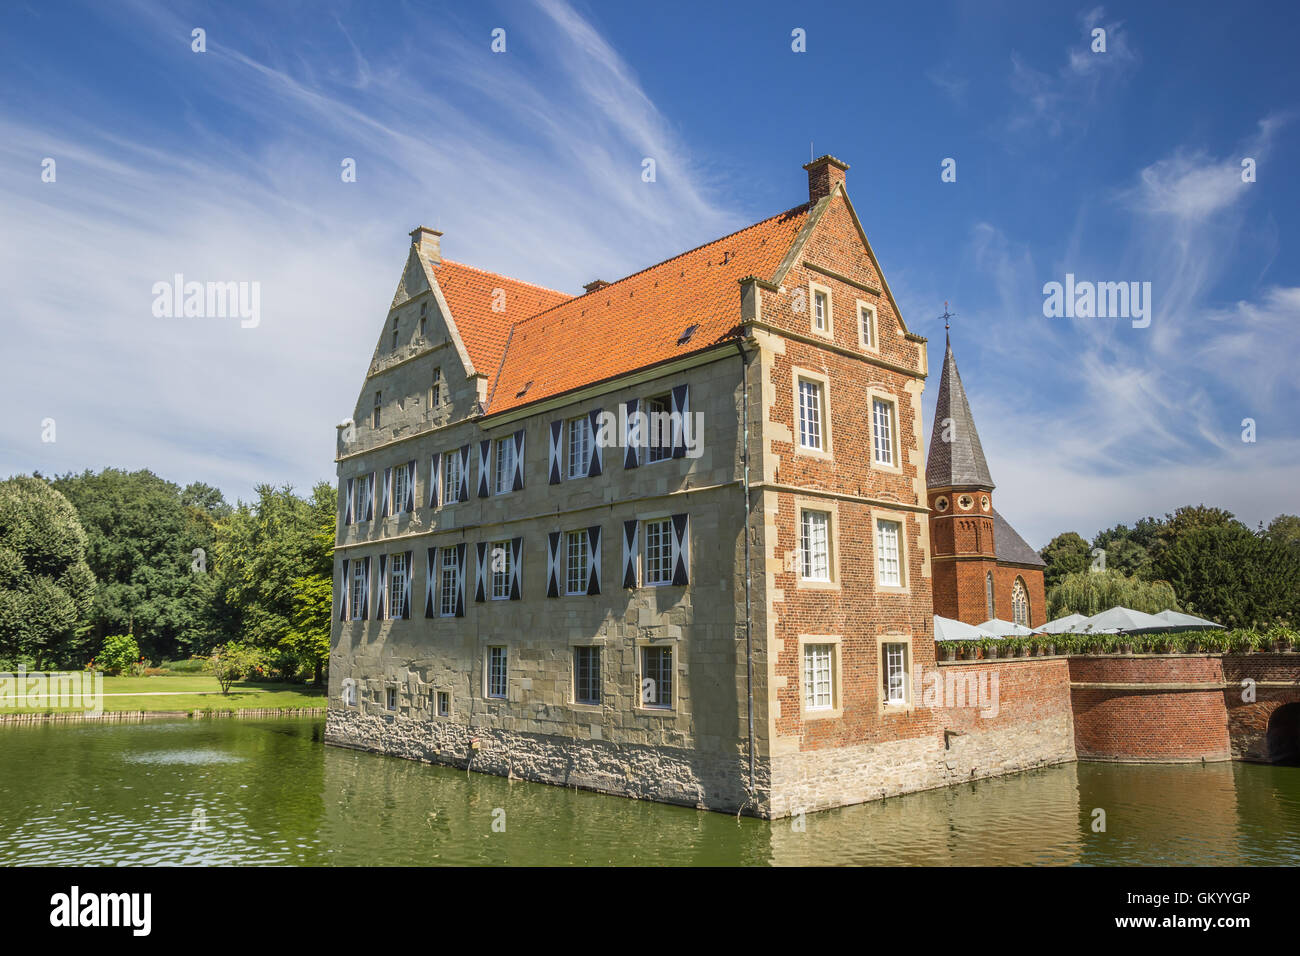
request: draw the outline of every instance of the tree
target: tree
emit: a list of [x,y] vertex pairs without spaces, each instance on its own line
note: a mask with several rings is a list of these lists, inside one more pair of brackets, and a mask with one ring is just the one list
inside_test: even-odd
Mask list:
[[227,696],[234,682],[244,679],[263,664],[263,656],[261,650],[232,641],[215,648],[210,657],[211,668],[218,681],[222,694]]
[[1300,516],[1283,514],[1275,517],[1270,523],[1264,533],[1270,539],[1286,545],[1290,548],[1300,550]]
[[290,487],[258,486],[258,500],[252,505],[241,503],[219,526],[215,550],[219,613],[230,633],[263,650],[271,667],[290,679],[304,666],[312,667],[315,678],[320,680],[328,656],[336,501],[336,489],[325,481],[315,485],[310,499],[299,498]]
[[129,635],[111,635],[105,639],[102,649],[94,661],[99,667],[112,674],[118,674],[129,669],[140,657],[138,645],[134,638]]
[[74,504],[87,534],[87,561],[101,584],[88,620],[97,646],[109,634],[127,633],[136,638],[143,654],[154,659],[173,657],[204,650],[214,640],[208,610],[214,591],[206,577],[219,516],[228,509],[217,490],[197,482],[182,489],[148,471],[127,472],[109,468],[97,474],[90,471],[58,477],[51,483]]
[[1143,534],[1135,529],[1129,529],[1124,523],[1098,533],[1093,541],[1093,549],[1103,549],[1105,556],[1105,568],[1117,570],[1129,576],[1146,574],[1150,561],[1147,545],[1154,536]]
[[38,668],[84,663],[88,650],[85,634],[77,625],[90,608],[96,591],[96,579],[86,560],[86,535],[69,500],[38,477],[16,476],[0,483],[0,654],[7,666],[29,662]]
[[1089,567],[1089,545],[1078,533],[1066,532],[1058,535],[1041,550],[1040,554],[1047,566],[1044,573],[1045,585],[1049,588],[1059,582],[1066,574],[1084,570]]
[[1190,611],[1230,627],[1267,627],[1277,623],[1293,625],[1300,621],[1300,553],[1288,544],[1268,535],[1257,535],[1239,523],[1200,526],[1181,535],[1157,559],[1156,570],[1171,583],[1179,600]]
[[1117,570],[1108,569],[1104,571],[1078,571],[1065,575],[1047,594],[1048,618],[1053,619],[1073,613],[1090,616],[1116,606],[1122,606],[1152,614],[1165,610],[1178,608],[1175,590],[1165,581],[1150,582],[1127,576]]

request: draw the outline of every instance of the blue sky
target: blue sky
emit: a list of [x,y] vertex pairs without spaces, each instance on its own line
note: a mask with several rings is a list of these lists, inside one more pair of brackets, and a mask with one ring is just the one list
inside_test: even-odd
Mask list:
[[[333,480],[334,425],[350,414],[415,224],[441,227],[447,257],[575,293],[589,279],[619,277],[805,200],[809,148],[847,160],[849,190],[910,328],[930,338],[936,372],[942,356],[944,300],[955,313],[953,342],[997,485],[997,506],[1036,547],[1062,529],[1084,532],[1197,501],[1228,507],[1250,523],[1299,510],[1300,430],[1294,365],[1300,347],[1300,186],[1292,170],[1300,132],[1300,71],[1294,64],[1295,13],[1286,5],[961,3],[899,4],[598,4],[543,0],[500,4],[395,4],[9,3],[0,15],[0,314],[5,344],[0,474],[143,466],[181,483],[200,478],[246,499],[256,483]],[[154,318],[152,284],[175,275],[261,282],[261,321]],[[1042,286],[1069,273],[1086,280],[1151,282],[1153,320],[1044,318]],[[342,158],[357,160],[357,182],[341,182]],[[656,159],[657,182],[641,182],[642,158]],[[956,159],[957,182],[941,183],[941,162]],[[926,443],[938,377],[926,388]],[[1092,53],[1092,29],[1106,30],[1106,53]],[[506,30],[506,53],[490,51],[493,29]],[[191,51],[193,28],[205,29],[207,52]],[[1256,160],[1256,182],[1241,181],[1244,157]],[[56,181],[41,182],[44,158],[56,159]],[[1256,442],[1242,442],[1242,419],[1255,419]],[[807,52],[791,51],[794,29],[806,30]],[[55,419],[56,441],[41,441],[44,419]]]

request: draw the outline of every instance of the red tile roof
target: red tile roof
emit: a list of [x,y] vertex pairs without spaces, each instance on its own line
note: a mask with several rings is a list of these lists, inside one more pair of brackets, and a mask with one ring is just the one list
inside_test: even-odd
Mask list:
[[[494,377],[498,371],[511,327],[514,323],[571,299],[570,295],[445,259],[432,269],[476,371]],[[495,301],[503,311],[492,311]]]
[[[549,306],[524,319],[516,310],[501,364],[490,391],[489,413],[497,413],[705,349],[739,333],[740,279],[751,276],[770,279],[807,220],[811,205],[804,204],[677,256],[590,293]],[[470,334],[448,296],[454,317],[468,345]],[[679,341],[691,325],[699,326],[686,342]],[[500,325],[493,325],[491,335],[501,337]],[[485,324],[475,323],[477,335]]]

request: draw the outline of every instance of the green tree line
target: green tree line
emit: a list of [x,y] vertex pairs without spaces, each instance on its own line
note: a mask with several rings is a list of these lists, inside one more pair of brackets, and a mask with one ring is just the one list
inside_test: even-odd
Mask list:
[[1150,613],[1172,606],[1230,627],[1265,628],[1280,624],[1291,627],[1300,626],[1300,516],[1282,514],[1253,530],[1224,509],[1198,505],[1181,507],[1161,518],[1144,517],[1131,527],[1123,523],[1099,532],[1090,543],[1075,531],[1058,534],[1040,553],[1047,565],[1045,575],[1049,619],[1076,612],[1088,614],[1120,604]]
[[104,650],[110,637],[130,636],[144,658],[157,662],[206,654],[232,640],[255,648],[281,678],[322,681],[328,657],[337,492],[330,483],[319,482],[305,498],[288,486],[259,485],[254,502],[228,504],[219,490],[197,481],[182,488],[146,470],[130,472],[112,469],[53,477],[19,476],[0,482],[0,667],[59,668],[82,667]]

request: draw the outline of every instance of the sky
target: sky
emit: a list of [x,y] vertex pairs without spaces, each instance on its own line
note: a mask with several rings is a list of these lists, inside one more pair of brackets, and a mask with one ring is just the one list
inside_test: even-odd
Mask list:
[[[334,482],[335,425],[350,416],[416,225],[440,228],[446,257],[575,294],[594,277],[613,280],[807,200],[807,160],[828,152],[849,163],[847,187],[910,330],[930,338],[932,375],[923,403],[927,447],[949,302],[952,342],[995,482],[995,505],[1036,548],[1066,529],[1084,534],[1190,503],[1227,507],[1250,525],[1299,510],[1300,182],[1291,171],[1300,141],[1300,73],[1293,51],[1299,13],[1286,4],[1151,3],[1097,6],[1027,2],[648,4],[522,0],[505,3],[18,3],[0,10],[0,402],[0,475],[144,467],[181,484],[200,479],[246,501],[257,484]],[[186,279],[259,283],[259,319],[155,316],[155,283]],[[1149,319],[1048,315],[1044,286],[1076,281],[1150,283]],[[655,182],[642,181],[644,159],[655,159]]]

